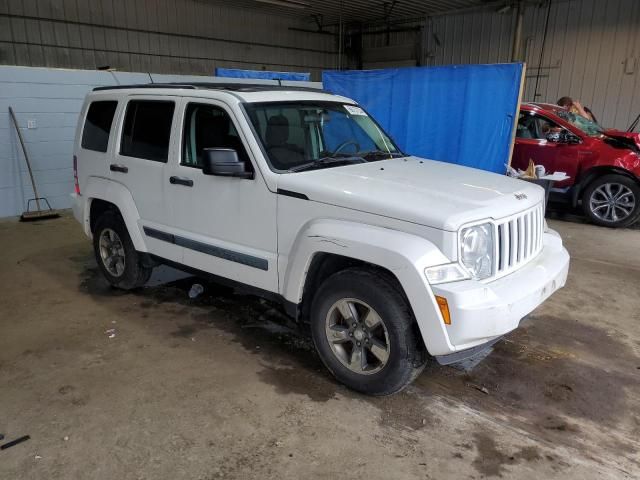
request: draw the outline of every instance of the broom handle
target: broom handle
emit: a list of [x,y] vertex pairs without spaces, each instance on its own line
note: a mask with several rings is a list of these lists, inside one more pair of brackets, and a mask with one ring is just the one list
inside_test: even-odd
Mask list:
[[18,125],[18,123],[13,110],[11,106],[9,106],[9,111],[19,138],[23,153],[26,161],[31,182],[35,197],[37,209],[40,210],[40,206],[39,197],[36,186],[31,166],[25,145],[22,134]]

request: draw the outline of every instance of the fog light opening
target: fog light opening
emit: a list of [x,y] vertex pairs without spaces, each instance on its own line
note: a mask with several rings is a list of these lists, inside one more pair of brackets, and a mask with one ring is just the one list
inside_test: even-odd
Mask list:
[[443,320],[446,325],[451,325],[451,317],[446,297],[436,296],[435,297],[442,316]]

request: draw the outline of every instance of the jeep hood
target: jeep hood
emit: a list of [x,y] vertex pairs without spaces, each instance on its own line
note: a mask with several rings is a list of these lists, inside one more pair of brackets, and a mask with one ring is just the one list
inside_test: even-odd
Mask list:
[[542,201],[545,193],[541,187],[527,182],[480,170],[447,163],[413,157],[408,157],[374,162],[327,168],[317,170],[279,175],[277,188],[308,196],[309,200],[419,224],[444,230],[455,231],[463,224],[473,221],[491,218],[498,219],[524,210]]

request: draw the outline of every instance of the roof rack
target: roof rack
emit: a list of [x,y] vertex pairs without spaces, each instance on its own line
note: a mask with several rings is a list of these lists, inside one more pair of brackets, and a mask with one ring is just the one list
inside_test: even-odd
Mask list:
[[158,83],[138,84],[107,86],[95,87],[93,91],[115,90],[122,89],[187,89],[226,90],[236,92],[250,92],[273,91],[302,91],[325,92],[323,89],[311,87],[262,84],[236,83],[192,82],[186,82],[184,83]]

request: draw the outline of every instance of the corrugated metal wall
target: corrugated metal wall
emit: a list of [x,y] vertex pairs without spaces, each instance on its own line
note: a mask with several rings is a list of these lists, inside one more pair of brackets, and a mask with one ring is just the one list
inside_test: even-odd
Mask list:
[[[310,71],[313,79],[319,80],[321,70],[336,68],[335,40],[332,36],[293,31],[289,28],[313,28],[308,22],[200,0],[0,0],[0,64],[94,69],[106,65],[125,71],[194,74],[211,74],[216,66],[258,69]],[[546,14],[545,1],[526,7],[523,37],[528,70],[525,100],[554,101],[565,94],[574,97],[591,107],[604,125],[625,129],[640,110],[640,0],[553,0],[544,57],[540,63],[540,54]],[[464,63],[492,63],[509,61],[514,20],[514,10],[502,14],[487,10],[480,12],[434,17],[421,22],[424,26],[422,37],[414,32],[391,32],[388,44],[386,34],[363,36],[364,67],[414,64],[437,65]],[[537,77],[538,95],[533,94]]]
[[[640,0],[554,0],[551,6],[546,44],[541,62],[540,55],[546,17],[546,6],[528,6],[525,12],[523,38],[528,71],[524,100],[533,101],[536,77],[538,81],[536,101],[555,102],[559,97],[568,95],[591,107],[601,123],[606,126],[625,129],[640,112]],[[423,65],[440,65],[462,63],[485,63],[508,62],[510,58],[515,17],[513,11],[503,14],[492,11],[486,11],[459,15],[436,17],[427,21],[424,33]]]
[[412,24],[408,26],[392,27],[388,33],[382,25],[376,25],[363,29],[362,36],[362,51],[363,69],[389,68],[419,65],[419,60],[421,49],[421,26]]
[[0,64],[94,69],[106,65],[125,71],[212,75],[215,67],[224,67],[311,72],[314,79],[319,79],[321,70],[336,67],[335,41],[331,36],[292,31],[288,27],[309,28],[309,24],[299,20],[220,5],[204,0],[0,0]]

